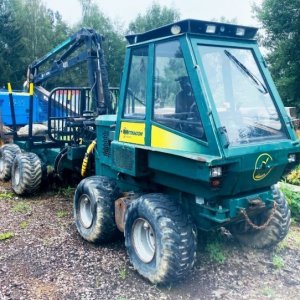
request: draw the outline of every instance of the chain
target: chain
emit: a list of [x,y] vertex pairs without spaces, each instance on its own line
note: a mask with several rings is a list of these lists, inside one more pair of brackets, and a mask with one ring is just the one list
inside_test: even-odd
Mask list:
[[274,216],[276,211],[277,205],[276,201],[272,202],[274,203],[273,206],[272,211],[267,221],[263,224],[259,226],[253,223],[250,219],[245,209],[242,209],[241,212],[244,216],[247,223],[253,228],[259,230],[265,229],[269,224]]

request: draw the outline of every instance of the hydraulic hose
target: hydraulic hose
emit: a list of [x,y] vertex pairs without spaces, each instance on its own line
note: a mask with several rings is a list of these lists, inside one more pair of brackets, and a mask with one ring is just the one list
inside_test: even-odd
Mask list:
[[96,145],[96,140],[94,140],[88,147],[83,160],[81,170],[81,176],[84,177],[86,173],[86,171],[88,164],[90,154],[94,149]]

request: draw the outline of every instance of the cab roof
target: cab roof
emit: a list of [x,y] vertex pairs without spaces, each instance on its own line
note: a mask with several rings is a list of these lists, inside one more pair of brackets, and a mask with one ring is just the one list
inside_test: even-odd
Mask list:
[[160,27],[156,29],[148,31],[144,33],[127,35],[126,38],[130,45],[151,40],[185,33],[189,33],[207,36],[216,36],[226,38],[249,39],[254,39],[258,29],[254,27],[243,26],[217,22],[198,20],[191,19],[187,19]]

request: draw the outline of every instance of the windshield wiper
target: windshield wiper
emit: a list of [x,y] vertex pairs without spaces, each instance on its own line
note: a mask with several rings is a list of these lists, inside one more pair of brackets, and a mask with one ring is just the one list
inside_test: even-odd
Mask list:
[[255,86],[261,93],[266,94],[268,93],[268,91],[264,84],[252,73],[234,56],[228,51],[226,50],[224,50],[224,52],[229,59],[234,62],[237,67],[243,74],[247,75],[247,78],[250,78],[252,82]]

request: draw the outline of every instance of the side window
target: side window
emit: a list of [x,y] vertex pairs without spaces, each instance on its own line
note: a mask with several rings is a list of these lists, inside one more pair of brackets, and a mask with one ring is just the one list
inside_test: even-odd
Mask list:
[[157,44],[155,48],[155,68],[154,91],[154,121],[171,128],[184,133],[203,140],[206,140],[206,138],[193,92],[186,68],[179,41],[174,41]]
[[126,118],[141,119],[145,119],[146,105],[146,98],[147,80],[148,58],[148,46],[143,48],[135,49],[132,52],[131,63],[128,83],[127,88],[125,104],[125,108],[123,116]]

